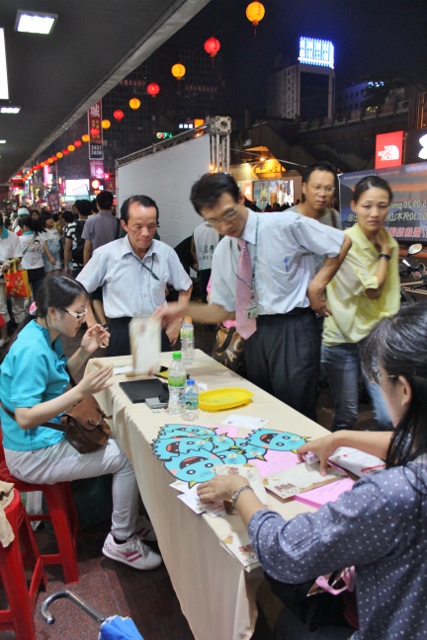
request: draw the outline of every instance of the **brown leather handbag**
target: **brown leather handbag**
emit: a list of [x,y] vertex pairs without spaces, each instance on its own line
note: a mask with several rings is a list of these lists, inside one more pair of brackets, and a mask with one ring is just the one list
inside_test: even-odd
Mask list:
[[[105,446],[112,432],[110,427],[105,419],[111,419],[112,416],[106,416],[93,395],[88,395],[64,413],[61,417],[61,423],[48,422],[41,425],[63,432],[67,440],[76,450],[82,454],[89,453],[99,450]],[[2,409],[11,417],[16,420],[15,415],[1,404]]]
[[236,330],[236,327],[227,328],[222,323],[217,326],[215,339],[215,343],[212,354],[212,358],[238,374],[244,377],[246,376],[246,369],[244,351],[244,345],[245,341]]

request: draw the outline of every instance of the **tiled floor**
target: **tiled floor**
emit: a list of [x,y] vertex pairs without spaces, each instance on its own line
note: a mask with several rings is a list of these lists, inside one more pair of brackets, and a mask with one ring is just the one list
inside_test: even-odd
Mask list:
[[[78,584],[67,587],[83,598],[103,615],[117,614],[131,617],[145,640],[192,640],[193,636],[175,594],[164,566],[152,572],[139,572],[103,557],[101,550],[110,523],[106,522],[84,531],[83,539],[79,545],[78,557],[81,576]],[[39,593],[35,614],[37,640],[89,640],[97,638],[98,625],[72,603],[65,599],[57,601],[50,608],[56,619],[55,624],[48,626],[39,616],[40,605],[46,596],[64,588],[61,567],[49,566],[47,570],[48,578],[48,591]],[[329,393],[323,392],[319,399],[319,422],[328,428],[331,424],[333,414]],[[212,347],[214,333],[203,328],[196,328],[196,346],[210,354]],[[270,640],[271,631],[265,615],[261,612],[253,640]],[[54,536],[44,530],[36,531],[37,541],[43,550],[55,545]],[[371,414],[368,407],[362,407],[360,428],[372,428]],[[78,345],[79,339],[65,341],[64,347],[67,354],[71,354]],[[12,631],[0,632],[0,640],[11,640],[16,637]]]

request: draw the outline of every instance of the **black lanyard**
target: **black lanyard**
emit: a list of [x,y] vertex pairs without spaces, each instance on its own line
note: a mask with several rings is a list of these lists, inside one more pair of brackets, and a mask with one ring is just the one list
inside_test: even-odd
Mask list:
[[155,280],[160,281],[160,279],[153,271],[153,267],[154,257],[153,253],[151,256],[152,260],[151,261],[151,268],[145,265],[143,261],[141,260],[132,252],[132,254],[140,263],[142,267],[146,269]]

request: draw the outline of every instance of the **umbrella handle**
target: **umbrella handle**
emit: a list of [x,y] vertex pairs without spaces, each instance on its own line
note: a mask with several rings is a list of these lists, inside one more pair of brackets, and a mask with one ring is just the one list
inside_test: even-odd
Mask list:
[[105,617],[89,605],[82,599],[74,593],[67,590],[63,590],[54,593],[43,601],[41,608],[40,614],[47,624],[54,624],[55,619],[48,610],[49,605],[56,600],[60,598],[68,598],[73,602],[92,618],[100,624],[105,621]]

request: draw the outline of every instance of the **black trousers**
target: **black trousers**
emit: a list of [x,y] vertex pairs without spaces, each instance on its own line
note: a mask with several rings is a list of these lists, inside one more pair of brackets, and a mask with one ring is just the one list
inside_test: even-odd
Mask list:
[[32,289],[34,299],[36,298],[38,290],[45,276],[45,270],[44,267],[32,269],[27,269],[28,279]]
[[265,315],[257,317],[257,330],[245,343],[245,355],[248,379],[255,384],[312,420],[316,420],[317,389],[320,366],[320,333],[315,314],[311,309],[296,309],[288,315]]
[[[130,349],[129,326],[131,318],[128,317],[109,319],[110,340],[106,352],[106,356],[109,357],[126,355],[130,355],[131,351]],[[171,347],[169,339],[165,331],[162,329],[161,340],[161,351],[170,351]]]

